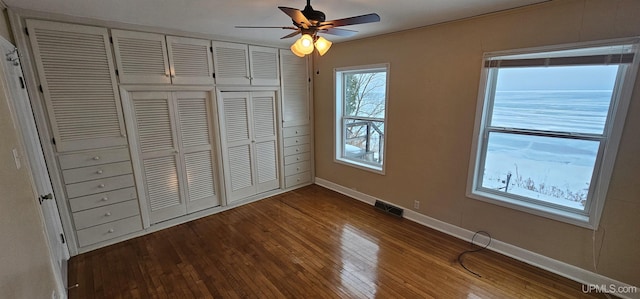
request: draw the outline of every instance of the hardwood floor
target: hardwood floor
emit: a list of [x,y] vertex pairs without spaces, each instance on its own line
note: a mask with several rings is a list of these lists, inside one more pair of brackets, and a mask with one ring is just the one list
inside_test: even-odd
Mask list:
[[69,261],[69,284],[80,284],[69,291],[70,299],[101,298],[429,298],[590,298],[596,294],[583,294],[580,284],[490,251],[483,251],[465,256],[465,265],[483,276],[479,279],[458,265],[456,260],[458,253],[471,248],[470,244],[404,219],[389,216],[365,204],[318,186],[311,186],[270,198],[74,257]]

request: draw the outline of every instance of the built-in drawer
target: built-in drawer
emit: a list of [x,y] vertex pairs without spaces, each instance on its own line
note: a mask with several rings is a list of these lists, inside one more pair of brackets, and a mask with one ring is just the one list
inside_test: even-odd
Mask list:
[[311,169],[311,165],[310,161],[306,161],[297,163],[290,164],[285,166],[285,176],[288,176],[308,171]]
[[69,199],[69,202],[72,212],[76,212],[116,203],[130,200],[138,198],[135,187],[130,187],[128,188],[115,190],[86,196]]
[[306,135],[307,136],[300,136],[294,137],[284,138],[284,146],[286,147],[298,145],[306,144],[310,143],[310,136]]
[[301,154],[289,156],[284,157],[285,163],[285,165],[290,165],[288,164],[296,163],[304,161],[308,161],[310,158],[310,153],[303,153]]
[[68,169],[103,164],[126,161],[130,160],[128,149],[124,148],[120,149],[115,149],[95,151],[60,155],[59,157],[60,165],[63,170]]
[[73,217],[76,229],[82,229],[130,217],[141,214],[140,213],[137,199],[115,204],[78,212],[73,214]]
[[285,147],[284,150],[284,155],[287,156],[294,155],[302,153],[309,152],[310,150],[310,144],[301,144],[303,145]]
[[78,242],[81,247],[87,246],[93,244],[142,230],[142,224],[140,216],[134,216],[132,217],[123,219],[80,230],[77,231]]
[[66,185],[68,184],[86,181],[100,179],[102,178],[128,174],[132,173],[131,163],[128,161],[120,162],[79,168],[69,169],[63,171],[63,177]]
[[113,177],[78,183],[66,185],[67,193],[68,197],[72,198],[91,194],[102,193],[108,191],[130,187],[134,186],[134,182],[133,175],[127,175]]
[[308,126],[303,126],[287,127],[283,129],[283,137],[293,137],[298,136],[309,135],[310,133],[310,126],[306,125]]
[[311,173],[309,172],[304,172],[299,174],[288,176],[285,177],[285,188],[288,188],[297,185],[311,182]]

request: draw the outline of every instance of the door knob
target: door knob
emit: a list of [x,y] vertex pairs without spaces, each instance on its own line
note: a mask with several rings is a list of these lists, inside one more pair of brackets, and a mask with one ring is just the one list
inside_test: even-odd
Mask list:
[[50,200],[54,198],[53,197],[52,193],[49,193],[45,195],[40,195],[38,199],[40,204],[42,204],[42,202],[46,200]]

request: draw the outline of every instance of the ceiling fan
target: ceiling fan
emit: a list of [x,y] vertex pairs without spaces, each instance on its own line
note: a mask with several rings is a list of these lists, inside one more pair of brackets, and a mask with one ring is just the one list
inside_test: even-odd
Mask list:
[[324,55],[328,50],[332,43],[324,38],[316,34],[320,33],[341,36],[354,36],[358,31],[336,28],[337,27],[368,23],[379,22],[380,18],[378,14],[374,13],[327,21],[325,14],[321,11],[314,10],[310,4],[310,0],[307,0],[307,4],[303,10],[292,8],[279,6],[278,8],[291,18],[294,26],[236,26],[236,28],[278,28],[292,30],[295,31],[281,38],[282,39],[290,38],[302,33],[302,37],[295,42],[291,47],[292,52],[301,57],[314,51],[314,44],[320,55]]

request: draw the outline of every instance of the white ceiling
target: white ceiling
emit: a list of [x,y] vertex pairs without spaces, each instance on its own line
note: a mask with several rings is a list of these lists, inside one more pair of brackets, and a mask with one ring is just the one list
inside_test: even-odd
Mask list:
[[[279,39],[292,31],[279,29],[236,29],[235,25],[262,26],[292,26],[291,19],[276,7],[283,6],[304,9],[306,0],[110,0],[4,0],[7,6],[58,14],[63,14],[90,18],[208,34],[231,40],[242,40],[260,43],[285,46],[291,43],[293,39],[282,41]],[[371,13],[379,13],[382,22],[341,27],[345,29],[356,30],[358,34],[349,38],[325,35],[331,41],[338,42],[409,29],[543,2],[549,0],[402,0],[398,1],[386,0],[312,0],[311,4],[315,10],[323,11],[330,20]]]

